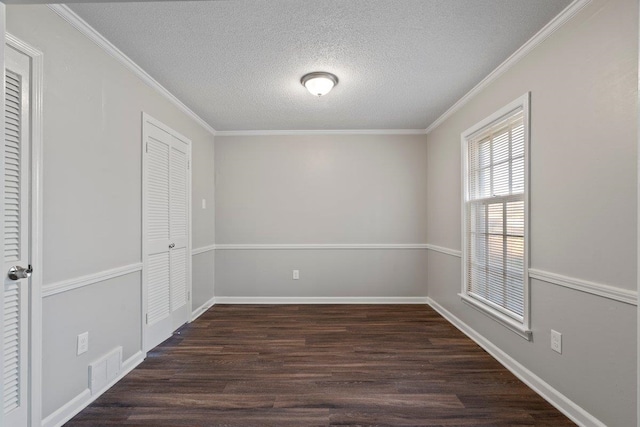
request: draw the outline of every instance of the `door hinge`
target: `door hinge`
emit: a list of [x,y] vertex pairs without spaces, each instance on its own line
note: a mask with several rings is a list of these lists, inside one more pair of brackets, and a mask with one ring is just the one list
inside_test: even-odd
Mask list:
[[187,300],[190,300],[191,298],[191,296],[190,291],[187,291]]
[[148,314],[149,313],[145,314],[145,320],[146,324],[150,323],[148,321]]
[[148,143],[149,142],[145,143],[145,152],[149,153],[148,152]]

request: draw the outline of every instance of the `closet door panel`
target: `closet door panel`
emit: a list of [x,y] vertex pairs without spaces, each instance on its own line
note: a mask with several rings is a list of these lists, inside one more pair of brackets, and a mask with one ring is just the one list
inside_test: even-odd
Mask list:
[[145,299],[146,303],[145,350],[149,350],[168,338],[175,330],[188,321],[191,313],[190,296],[190,142],[177,138],[169,128],[145,115],[143,120],[144,160],[145,167],[144,180],[145,205],[144,210],[144,232],[145,236],[144,255]]

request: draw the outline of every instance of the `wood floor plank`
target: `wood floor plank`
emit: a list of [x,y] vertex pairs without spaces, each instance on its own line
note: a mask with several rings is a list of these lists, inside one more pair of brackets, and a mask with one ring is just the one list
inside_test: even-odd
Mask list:
[[520,381],[483,350],[430,308],[423,305],[241,305],[217,305],[153,350],[142,364],[68,423],[69,427],[112,425],[168,427],[205,426],[468,426],[568,426],[574,424]]

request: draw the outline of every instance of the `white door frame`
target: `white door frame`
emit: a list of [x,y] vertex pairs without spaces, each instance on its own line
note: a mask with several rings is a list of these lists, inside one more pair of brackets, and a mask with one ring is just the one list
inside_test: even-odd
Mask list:
[[145,127],[147,122],[165,131],[174,137],[189,144],[187,184],[188,233],[187,252],[187,287],[188,297],[186,302],[189,312],[187,322],[191,321],[193,291],[192,293],[192,171],[191,167],[192,157],[192,141],[146,113],[142,111],[141,130],[142,184],[142,214],[141,218],[142,222],[142,230],[141,255],[142,261],[141,288],[141,346],[145,359],[147,351],[147,325],[146,321],[148,292],[147,291],[147,225],[146,221],[147,213],[147,157],[145,156],[146,144],[146,134]]
[[[29,352],[28,361],[29,389],[28,410],[29,416],[28,425],[32,427],[40,427],[42,419],[42,308],[42,233],[43,205],[42,192],[43,188],[42,165],[42,153],[43,135],[42,131],[43,101],[43,56],[41,52],[12,35],[3,31],[4,39],[2,46],[2,74],[4,82],[4,64],[5,44],[30,58],[31,123],[30,141],[31,145],[30,176],[30,263],[35,267],[30,280],[29,297]],[[4,114],[1,120],[2,150],[4,150]],[[2,89],[2,111],[4,111],[4,83]],[[4,189],[4,182],[0,188]],[[4,12],[4,4],[1,11]],[[4,179],[3,173],[0,179]],[[0,422],[2,416],[0,410]]]

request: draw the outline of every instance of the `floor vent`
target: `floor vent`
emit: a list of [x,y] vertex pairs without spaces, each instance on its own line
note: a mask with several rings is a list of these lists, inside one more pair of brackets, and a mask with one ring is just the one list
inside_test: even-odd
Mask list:
[[100,392],[110,383],[117,378],[121,371],[122,367],[122,347],[118,347],[98,360],[89,365],[89,386],[92,395]]

